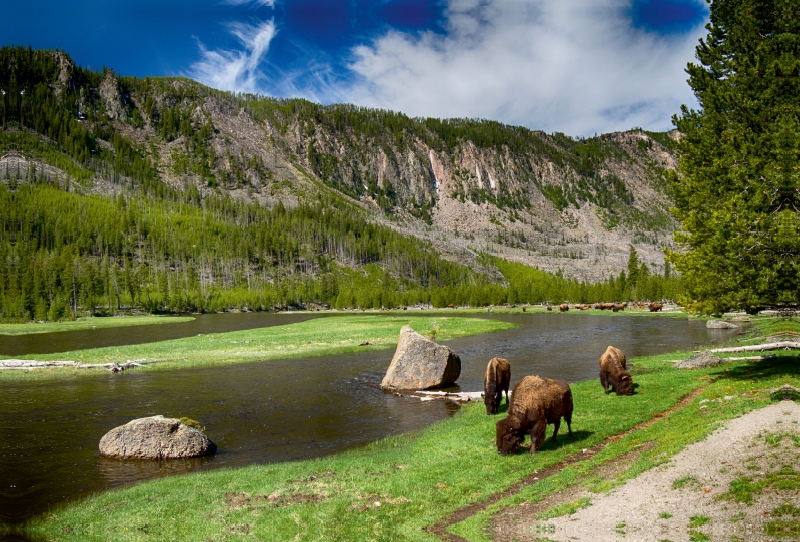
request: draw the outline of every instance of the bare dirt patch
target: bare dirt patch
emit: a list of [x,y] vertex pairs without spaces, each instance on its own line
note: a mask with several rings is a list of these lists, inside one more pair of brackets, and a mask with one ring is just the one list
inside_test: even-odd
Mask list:
[[703,441],[688,446],[665,465],[647,472],[602,496],[594,495],[590,506],[571,514],[545,520],[536,519],[541,512],[535,506],[526,510],[523,504],[510,512],[520,519],[512,522],[495,521],[493,534],[496,539],[567,541],[572,540],[612,541],[635,540],[644,542],[726,540],[768,541],[797,540],[800,536],[800,405],[790,401],[783,401],[727,422]]

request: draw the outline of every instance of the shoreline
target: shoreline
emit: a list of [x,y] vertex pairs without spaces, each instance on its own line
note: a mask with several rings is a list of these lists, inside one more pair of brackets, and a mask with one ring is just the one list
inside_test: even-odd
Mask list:
[[[574,384],[576,440],[572,441],[563,436],[532,457],[525,453],[501,457],[493,449],[493,425],[500,417],[486,415],[482,405],[465,404],[454,417],[418,431],[387,438],[354,450],[313,460],[253,466],[200,473],[146,482],[66,504],[47,518],[39,517],[30,524],[30,532],[58,540],[68,538],[63,529],[67,527],[87,539],[148,540],[140,527],[146,522],[151,536],[188,540],[219,537],[236,526],[257,537],[303,538],[345,540],[363,538],[411,540],[429,540],[430,529],[459,510],[489,500],[527,478],[570,459],[575,468],[563,468],[551,477],[526,487],[452,526],[448,531],[471,540],[483,540],[484,527],[500,511],[517,502],[540,499],[589,478],[598,491],[606,491],[645,470],[662,463],[689,443],[702,439],[720,422],[769,403],[769,394],[757,390],[776,386],[788,377],[795,386],[799,382],[794,356],[759,362],[734,361],[708,369],[683,370],[672,368],[671,358],[692,355],[687,351],[634,359],[633,377],[639,387],[634,397],[603,396],[595,379]],[[638,460],[618,478],[604,481],[591,473],[628,452],[640,453]],[[681,409],[669,410],[695,391],[699,394]],[[606,442],[610,443],[588,458],[583,451]],[[113,525],[106,511],[115,502]],[[656,444],[642,450],[642,443],[653,440]],[[644,422],[653,422],[643,429],[631,430]],[[722,402],[722,396],[735,397]]]
[[221,333],[214,333],[164,341],[113,347],[107,347],[43,355],[15,356],[17,361],[62,362],[62,366],[31,369],[0,369],[0,381],[45,378],[59,378],[80,375],[108,375],[104,370],[86,370],[76,367],[75,363],[97,365],[136,363],[142,365],[128,370],[153,370],[186,369],[240,363],[322,356],[392,348],[396,345],[400,327],[410,325],[422,334],[438,325],[437,342],[513,328],[514,324],[488,319],[461,317],[454,315],[432,317],[425,315],[381,315],[359,314],[338,317],[335,329],[330,329],[323,318],[276,326]]

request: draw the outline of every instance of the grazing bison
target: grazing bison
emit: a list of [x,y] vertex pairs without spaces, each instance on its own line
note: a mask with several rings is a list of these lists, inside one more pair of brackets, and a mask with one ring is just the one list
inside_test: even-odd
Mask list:
[[663,305],[664,304],[660,303],[651,302],[648,307],[650,312],[657,312],[662,310]]
[[600,370],[600,382],[606,394],[613,390],[618,395],[632,395],[633,383],[630,373],[626,371],[626,359],[624,353],[620,350],[610,345],[599,360]]
[[565,312],[569,311],[569,305],[565,303],[560,305],[559,306],[559,312]]
[[552,307],[551,305],[547,305],[547,308],[546,306],[547,311],[552,311]]
[[526,434],[530,434],[532,439],[530,453],[533,454],[542,447],[545,437],[547,424],[551,423],[555,426],[551,441],[555,441],[560,425],[561,417],[565,418],[569,431],[569,436],[572,437],[571,424],[573,409],[573,400],[568,382],[536,376],[526,376],[514,387],[507,417],[496,424],[496,445],[501,455],[514,453],[524,440]]
[[488,415],[496,414],[499,410],[504,390],[506,397],[506,403],[509,403],[508,392],[510,381],[510,365],[506,359],[494,357],[490,360],[485,373],[484,384],[484,401]]
[[612,308],[612,312],[624,311],[626,307],[626,303],[616,303],[618,304],[613,304]]

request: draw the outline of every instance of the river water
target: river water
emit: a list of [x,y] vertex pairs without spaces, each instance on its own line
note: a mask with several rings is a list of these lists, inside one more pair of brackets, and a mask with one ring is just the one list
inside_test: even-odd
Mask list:
[[[378,386],[393,354],[392,350],[174,371],[131,371],[77,379],[0,383],[0,522],[16,524],[65,502],[101,490],[162,476],[215,468],[304,459],[335,453],[391,435],[418,429],[451,416],[460,406],[447,401],[423,402],[382,392]],[[480,391],[487,361],[494,356],[506,357],[512,366],[512,385],[529,373],[575,381],[597,378],[597,360],[610,343],[624,350],[628,359],[725,341],[733,336],[731,332],[706,330],[704,322],[682,319],[643,317],[541,314],[483,315],[479,316],[520,324],[516,329],[446,342],[462,357],[461,390]],[[226,314],[201,316],[194,322],[102,330],[67,332],[0,339],[0,355],[16,355],[167,339],[196,334],[285,324],[319,315]],[[219,451],[211,458],[157,462],[108,460],[100,457],[96,448],[103,433],[132,419],[159,414],[200,419]]]

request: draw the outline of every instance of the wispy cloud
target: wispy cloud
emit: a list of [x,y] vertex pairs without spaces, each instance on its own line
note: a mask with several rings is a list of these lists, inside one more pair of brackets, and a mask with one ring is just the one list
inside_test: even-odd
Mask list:
[[[395,109],[414,115],[444,117],[483,117],[540,129],[585,135],[640,126],[653,129],[666,129],[681,103],[696,103],[685,81],[684,67],[693,57],[694,46],[704,31],[702,26],[684,34],[665,36],[632,27],[629,14],[630,0],[573,0],[569,2],[534,0],[524,3],[514,0],[451,0],[447,12],[448,26],[446,35],[427,33],[417,36],[392,31],[354,50],[355,58],[350,67],[357,77],[347,90],[352,100],[365,105]],[[332,89],[337,98],[343,89]]]
[[[326,52],[308,52],[301,65],[283,66],[263,62],[276,31],[273,21],[256,26],[234,25],[230,28],[242,44],[242,51],[201,49],[202,59],[192,66],[192,76],[216,88],[312,99],[323,103],[344,102],[395,110],[414,116],[487,118],[537,129],[583,135],[640,127],[658,130],[671,128],[671,117],[683,103],[697,105],[685,79],[685,64],[692,60],[697,40],[706,32],[701,25],[682,33],[659,34],[637,26],[631,19],[631,0],[527,0],[449,0],[445,12],[445,32],[401,32],[393,29],[349,50],[349,54],[334,66]],[[264,0],[225,0],[229,2],[268,2]]]
[[256,6],[273,7],[275,3],[275,0],[223,0],[222,2],[223,4],[234,5],[255,4]]
[[190,66],[189,76],[209,86],[224,90],[248,92],[258,92],[263,85],[263,73],[259,67],[268,52],[270,43],[276,34],[275,22],[271,20],[254,25],[240,23],[232,23],[228,25],[230,32],[240,41],[243,50],[210,50],[200,43],[201,59]]

